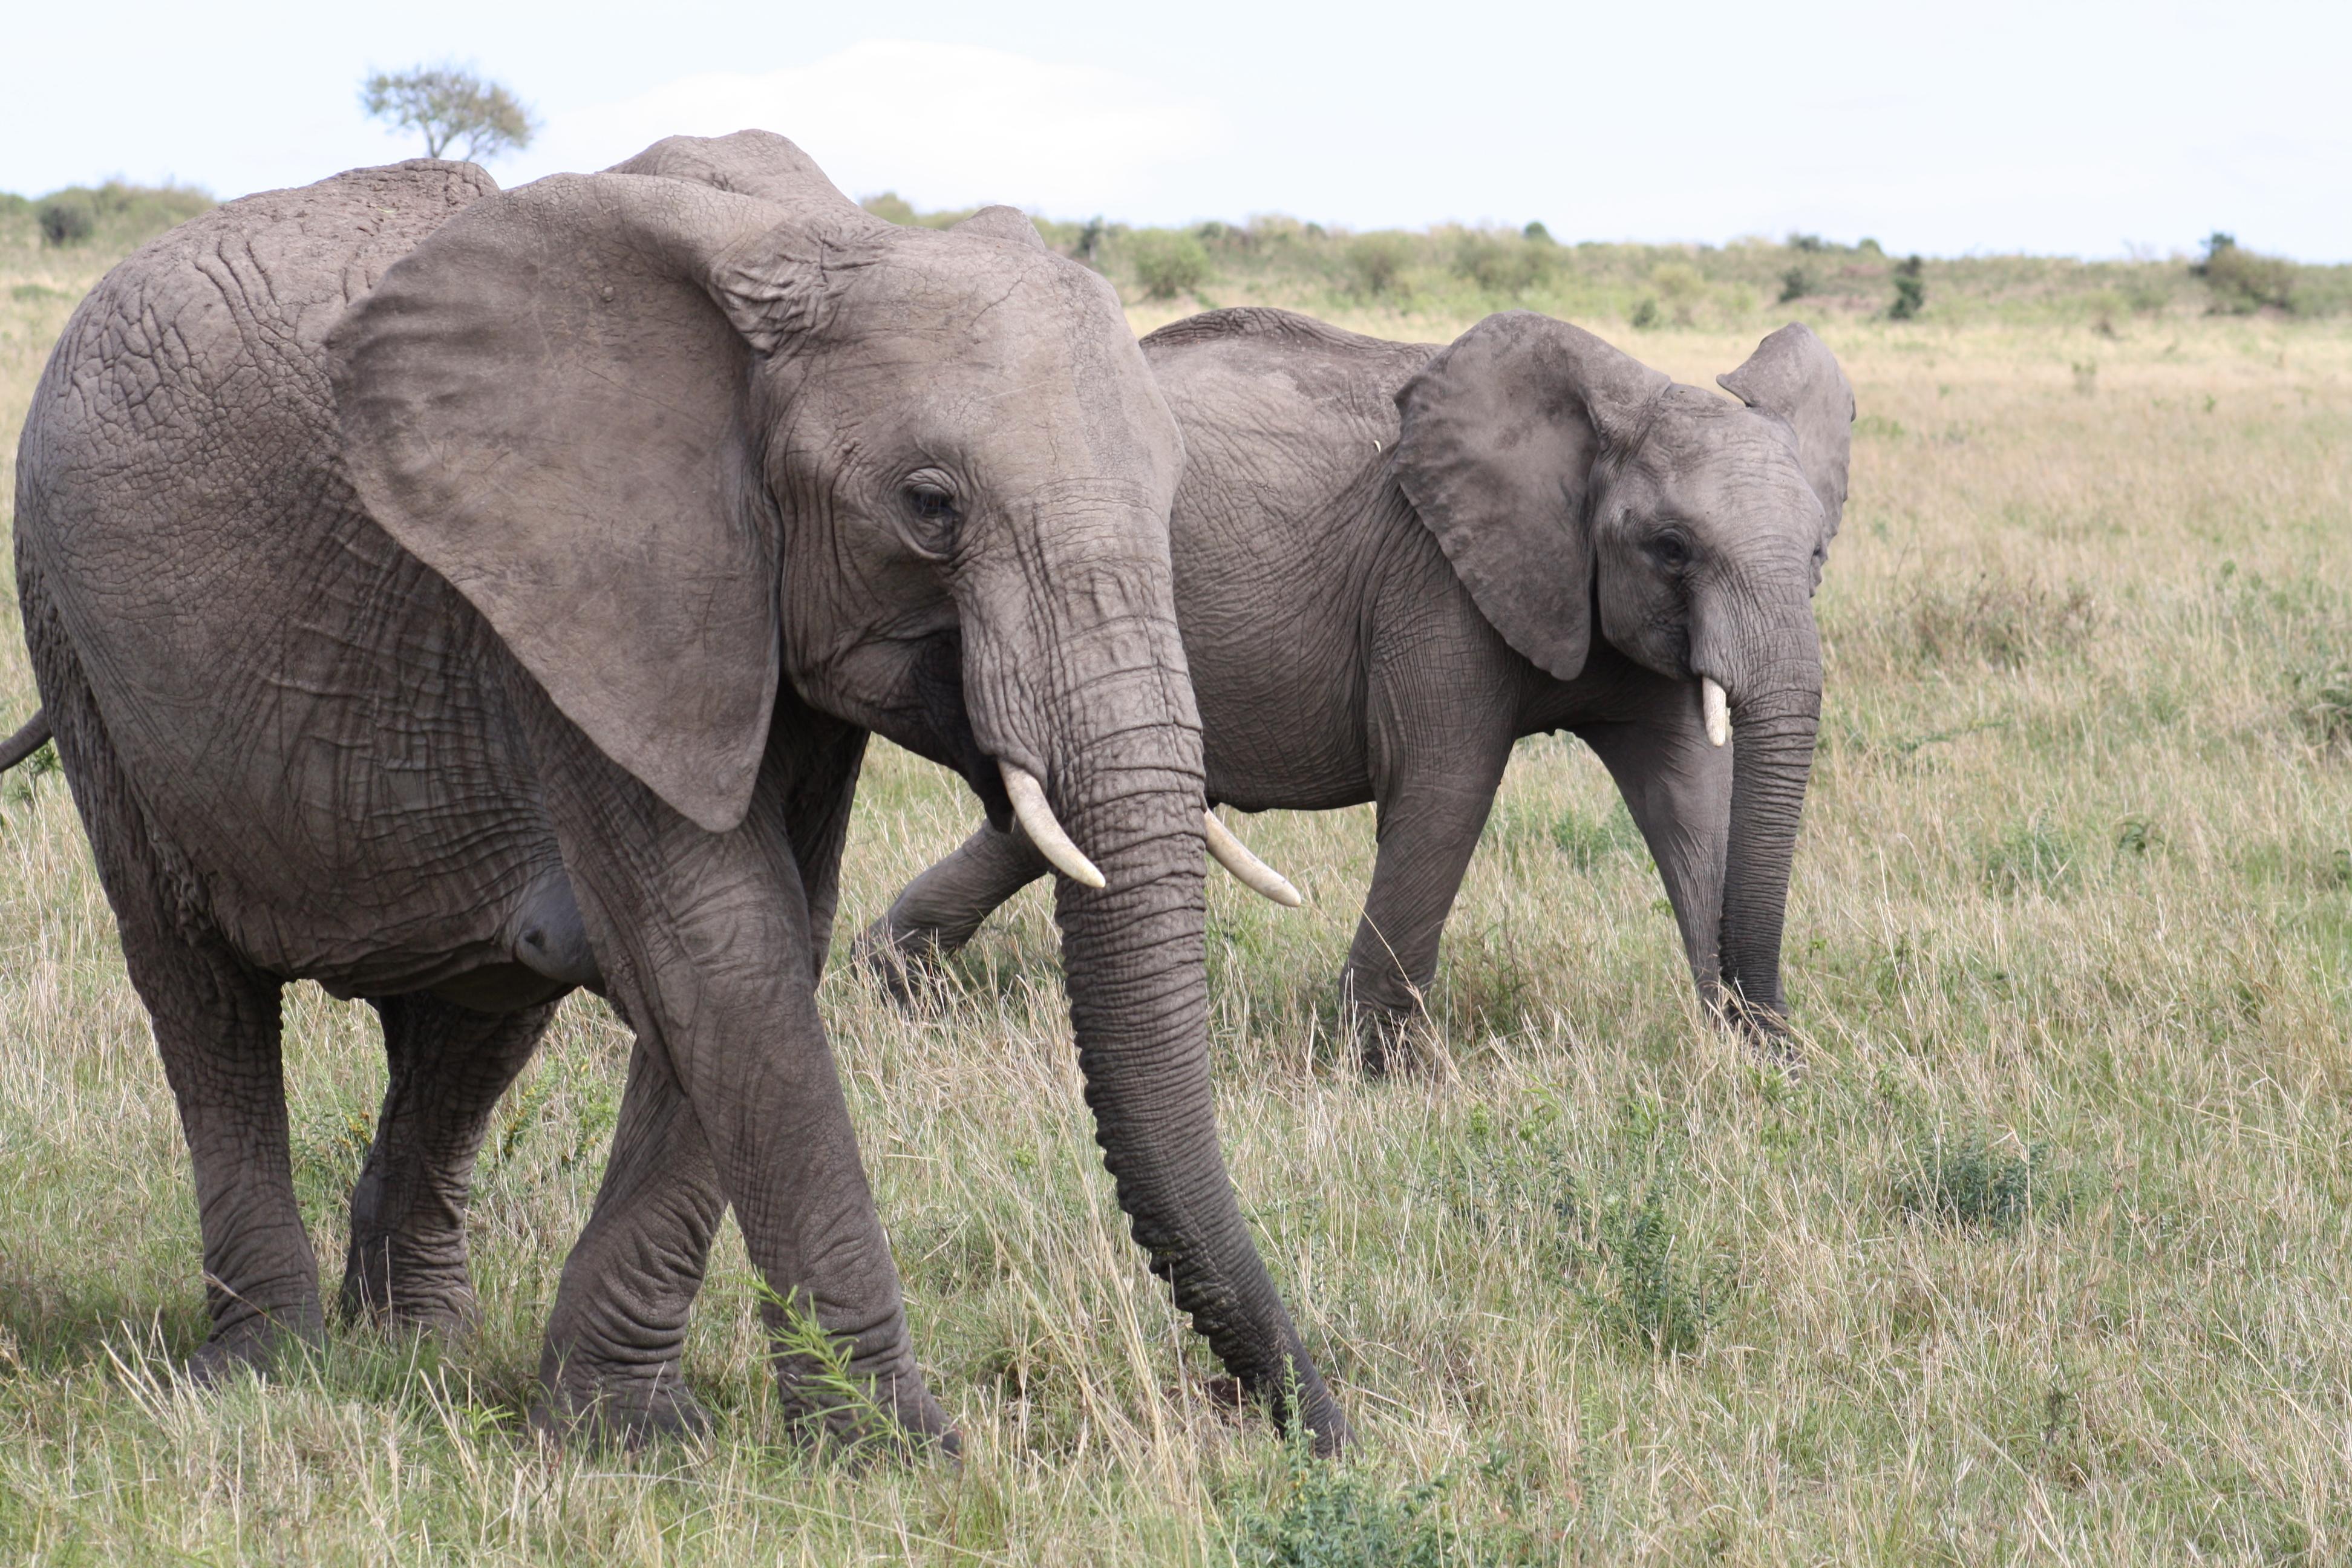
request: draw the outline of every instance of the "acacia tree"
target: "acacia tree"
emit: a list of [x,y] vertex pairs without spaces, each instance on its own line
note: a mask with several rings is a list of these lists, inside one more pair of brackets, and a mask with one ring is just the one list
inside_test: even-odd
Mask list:
[[525,106],[502,84],[488,81],[452,65],[373,75],[362,85],[361,100],[367,114],[404,130],[420,131],[425,138],[425,156],[439,159],[453,144],[463,143],[463,157],[477,161],[528,146],[537,128]]

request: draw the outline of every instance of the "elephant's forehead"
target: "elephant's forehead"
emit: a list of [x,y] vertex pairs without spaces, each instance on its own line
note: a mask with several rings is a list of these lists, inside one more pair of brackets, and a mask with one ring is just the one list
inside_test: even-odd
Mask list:
[[1734,486],[1771,490],[1804,486],[1793,434],[1786,423],[1698,389],[1677,386],[1665,395],[1626,470],[1628,475],[1665,489],[1685,491],[1696,487]]

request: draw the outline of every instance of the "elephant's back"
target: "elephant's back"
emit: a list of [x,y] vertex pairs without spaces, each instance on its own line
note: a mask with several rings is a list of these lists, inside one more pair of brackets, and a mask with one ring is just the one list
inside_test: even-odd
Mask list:
[[1144,339],[1144,350],[1183,435],[1187,458],[1171,522],[1178,611],[1203,722],[1213,790],[1241,805],[1332,806],[1368,797],[1364,725],[1366,611],[1401,527],[1410,528],[1387,471],[1399,425],[1393,395],[1436,350],[1353,334],[1292,312],[1248,307],[1191,317]]
[[110,270],[74,311],[37,388],[20,451],[20,482],[37,488],[35,526],[54,535],[86,500],[119,508],[124,487],[180,502],[185,490],[248,503],[331,426],[332,412],[323,358],[328,331],[388,268],[465,205],[496,187],[472,164],[419,162],[350,172],[309,186],[257,194],[223,205],[150,242]]
[[[112,269],[77,310],[39,382],[19,450],[17,543],[28,586],[53,614],[150,823],[184,850],[216,909],[251,901],[235,890],[244,879],[285,872],[330,888],[345,875],[358,773],[401,784],[374,753],[443,703],[453,594],[370,521],[343,476],[326,357],[329,331],[390,267],[493,184],[472,165],[417,160],[233,201],[163,236]],[[384,690],[383,652],[398,655],[401,687]]]

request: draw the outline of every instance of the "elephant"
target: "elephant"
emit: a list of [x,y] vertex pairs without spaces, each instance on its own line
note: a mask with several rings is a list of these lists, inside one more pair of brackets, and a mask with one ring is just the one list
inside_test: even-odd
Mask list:
[[[606,1173],[549,1311],[531,1418],[556,1436],[634,1442],[700,1424],[677,1359],[716,1227],[730,1205],[767,1289],[778,1394],[814,1433],[952,1449],[958,1439],[916,1363],[899,1283],[814,998],[866,736],[877,732],[962,774],[992,816],[1083,843],[1099,874],[1061,889],[1072,1026],[1099,1143],[1137,1240],[1231,1372],[1331,1451],[1349,1431],[1252,1239],[1219,1150],[1208,1069],[1202,894],[1204,789],[1197,712],[1175,624],[1167,533],[1181,437],[1107,282],[1045,248],[1025,216],[993,207],[943,233],[896,226],[863,212],[782,136],[667,139],[614,168],[501,190],[473,164],[418,160],[234,201],[152,243],[112,271],[74,313],[37,389],[17,459],[16,566],[41,713],[54,739],[178,1107],[194,1172],[211,1330],[189,1371],[203,1382],[324,1333],[317,1264],[294,1201],[280,1058],[280,988],[303,978],[381,1014],[390,1079],[352,1206],[343,1309],[400,1328],[463,1325],[477,1311],[463,1230],[468,1178],[489,1114],[567,993],[604,995],[635,1037]],[[859,1398],[805,1353],[811,1318],[838,1350]]]
[[[1768,1055],[1787,1048],[1780,952],[1785,900],[1819,715],[1822,660],[1811,605],[1846,496],[1853,393],[1832,353],[1802,324],[1782,326],[1718,383],[1740,401],[1678,384],[1578,327],[1522,310],[1489,316],[1446,347],[1373,340],[1281,310],[1241,307],[1191,317],[1145,337],[1142,348],[1181,426],[1188,454],[1171,526],[1179,620],[1202,718],[1210,797],[1246,811],[1377,805],[1377,866],[1341,980],[1347,1016],[1374,1071],[1387,1066],[1434,977],[1441,933],[1517,738],[1568,729],[1585,740],[1611,773],[1661,872],[1699,993]],[[900,996],[1045,867],[1022,835],[985,826],[912,882],[858,941],[861,955]],[[1297,900],[1287,885],[1248,879],[1279,902]]]

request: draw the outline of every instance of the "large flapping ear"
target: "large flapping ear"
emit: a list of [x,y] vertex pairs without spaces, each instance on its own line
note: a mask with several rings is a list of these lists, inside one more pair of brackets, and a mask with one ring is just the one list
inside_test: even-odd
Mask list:
[[1021,244],[1040,250],[1048,248],[1031,217],[1017,208],[1003,205],[992,205],[982,208],[950,226],[950,232],[976,233]]
[[329,348],[347,467],[362,501],[385,531],[463,593],[557,705],[603,751],[698,826],[721,832],[741,821],[753,787],[779,679],[776,543],[748,418],[751,351],[710,280],[761,242],[784,215],[774,204],[673,179],[612,174],[555,176],[472,205],[397,264],[335,328]]
[[1824,510],[1823,555],[1840,523],[1847,491],[1852,425],[1856,412],[1853,390],[1830,349],[1804,325],[1791,322],[1767,336],[1741,366],[1717,378],[1719,385],[1740,398],[1748,406],[1775,414],[1787,422],[1795,434],[1801,468]]
[[1509,311],[1488,317],[1440,353],[1396,395],[1402,421],[1394,469],[1401,486],[1490,623],[1515,649],[1559,679],[1574,679],[1584,665],[1590,643],[1594,551],[1587,504],[1595,466],[1609,448],[1634,441],[1670,380],[1582,330],[1533,312]]

